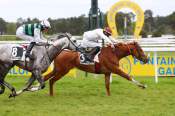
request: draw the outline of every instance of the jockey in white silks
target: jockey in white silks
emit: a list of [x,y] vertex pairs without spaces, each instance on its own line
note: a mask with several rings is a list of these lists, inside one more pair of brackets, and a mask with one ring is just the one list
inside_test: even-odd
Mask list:
[[114,40],[111,36],[112,32],[109,27],[105,27],[104,29],[97,29],[85,32],[84,31],[83,38],[81,45],[83,47],[98,47],[96,46],[102,47],[102,44],[98,42],[100,41],[98,40],[103,40],[109,43],[109,45],[110,43],[112,48],[113,46],[113,42],[116,42],[116,40]]
[[[90,31],[84,32],[83,37],[83,41],[82,39],[81,46],[82,48],[86,48],[90,47],[91,48],[95,48],[95,49],[88,57],[88,54],[85,54],[83,55],[84,59],[89,60],[91,62],[92,60],[91,55],[97,54],[100,50],[101,46],[102,48],[102,43],[98,41],[100,40],[103,40],[109,44],[107,45],[110,45],[113,49],[114,47],[114,42],[118,42],[116,40],[111,37],[112,33],[111,29],[108,27],[103,28],[105,29],[95,29]],[[81,63],[87,62],[84,60]]]
[[30,41],[31,42],[28,48],[27,49],[26,54],[26,58],[29,58],[30,60],[31,56],[30,53],[32,49],[36,42],[42,42],[46,43],[47,41],[43,36],[42,32],[48,32],[48,31],[51,27],[50,22],[48,20],[45,20],[41,21],[41,23],[27,24],[25,24],[19,27],[18,28],[16,32],[16,35],[17,37],[22,39],[26,41]]

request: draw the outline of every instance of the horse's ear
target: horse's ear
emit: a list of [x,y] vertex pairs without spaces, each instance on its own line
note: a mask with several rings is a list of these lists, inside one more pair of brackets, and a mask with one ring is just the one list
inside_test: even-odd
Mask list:
[[136,45],[139,43],[135,41],[133,42],[135,46]]

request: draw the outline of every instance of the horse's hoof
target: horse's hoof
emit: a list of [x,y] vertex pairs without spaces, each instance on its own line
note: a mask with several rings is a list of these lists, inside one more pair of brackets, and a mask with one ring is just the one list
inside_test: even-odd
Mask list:
[[43,86],[42,84],[40,88],[43,89],[45,88],[45,84],[43,84]]
[[14,97],[14,99],[16,95],[17,96],[15,89],[13,87],[12,92],[9,96],[9,98],[10,98]]
[[5,90],[5,87],[2,85],[0,85],[1,90],[0,88],[0,94],[3,94]]
[[145,89],[147,88],[147,85],[138,85],[140,88]]
[[9,99],[13,97],[14,99],[16,95],[12,94],[10,94],[9,97]]
[[34,88],[29,88],[28,91],[32,92],[40,90],[39,89],[39,87],[32,87]]
[[5,92],[1,90],[0,89],[0,94],[3,94]]
[[143,89],[146,89],[147,87],[147,85],[146,85],[139,86]]
[[147,86],[145,83],[144,88],[144,89],[148,87]]
[[0,89],[0,94],[3,94],[5,90],[5,89],[1,90]]

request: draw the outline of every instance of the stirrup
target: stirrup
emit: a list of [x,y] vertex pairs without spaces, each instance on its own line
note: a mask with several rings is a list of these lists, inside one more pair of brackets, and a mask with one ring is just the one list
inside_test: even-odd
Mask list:
[[34,58],[30,53],[29,55],[25,55],[26,61],[33,60]]

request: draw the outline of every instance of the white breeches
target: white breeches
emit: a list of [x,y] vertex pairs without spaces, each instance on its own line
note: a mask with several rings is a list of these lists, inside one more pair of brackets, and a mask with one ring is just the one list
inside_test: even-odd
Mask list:
[[85,47],[83,48],[90,47],[98,47],[96,46],[102,47],[102,43],[98,43],[98,41],[96,40],[90,40],[87,38],[85,37],[87,36],[83,36],[83,39],[81,43],[81,47]]
[[87,48],[85,47],[98,47],[96,46],[102,47],[102,43],[97,43],[99,42],[93,41],[83,40],[81,44],[81,47]]

